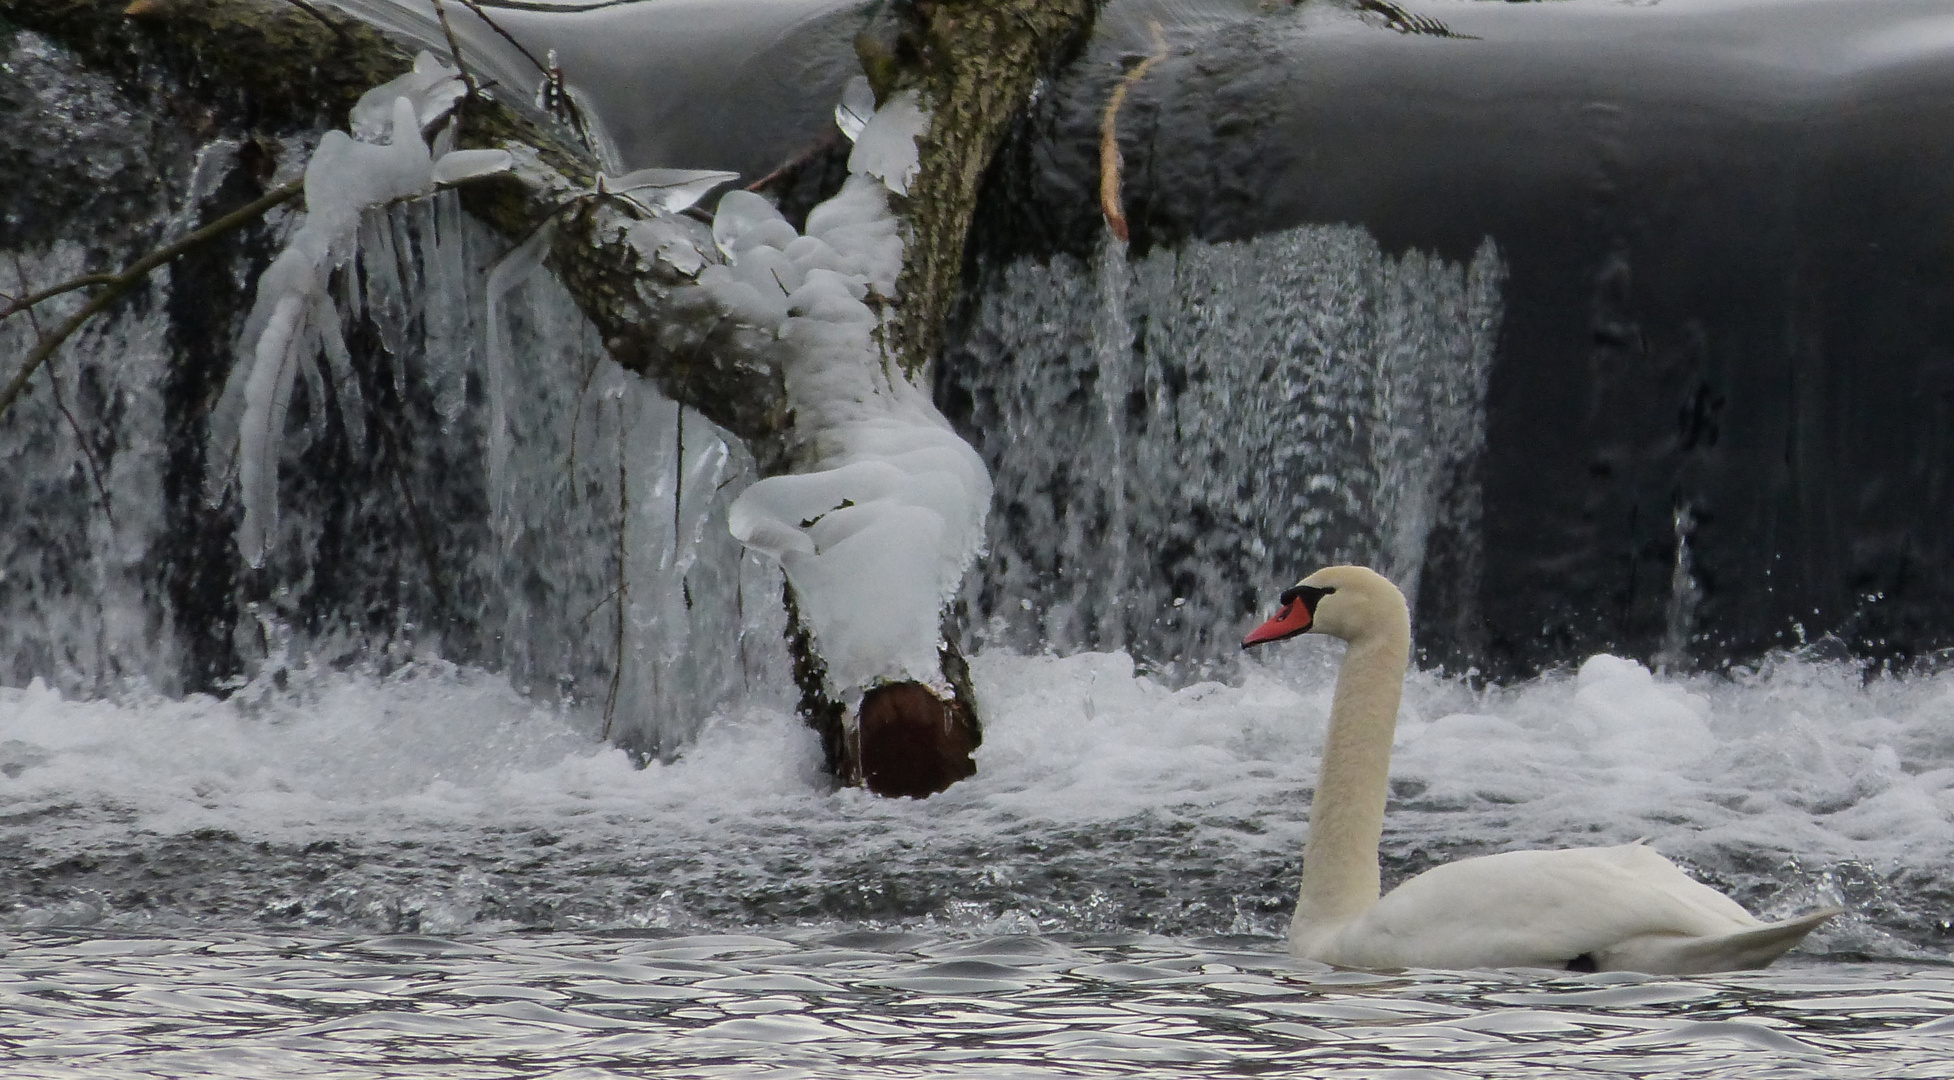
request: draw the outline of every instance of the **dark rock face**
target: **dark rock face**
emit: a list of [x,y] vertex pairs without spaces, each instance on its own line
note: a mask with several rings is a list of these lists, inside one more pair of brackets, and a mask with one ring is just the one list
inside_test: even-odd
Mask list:
[[[1421,251],[1462,263],[1489,237],[1507,266],[1499,344],[1486,392],[1476,533],[1433,532],[1426,552],[1417,623],[1424,660],[1511,676],[1607,650],[1679,664],[1717,665],[1832,633],[1868,662],[1906,662],[1954,644],[1954,428],[1954,127],[1954,13],[1926,0],[1867,7],[1844,0],[1638,6],[1572,0],[1553,4],[1408,5],[1458,36],[1400,33],[1381,18],[1322,8],[1170,25],[1171,54],[1134,87],[1120,119],[1134,257],[1199,241],[1234,241],[1308,224],[1358,224],[1391,253]],[[1015,262],[1089,256],[1102,228],[1096,197],[1099,115],[1125,56],[1148,51],[1136,33],[1123,41],[1117,4],[1093,53],[1047,90],[991,177],[967,284],[980,297]],[[954,329],[938,395],[955,416],[986,391],[967,326]]]

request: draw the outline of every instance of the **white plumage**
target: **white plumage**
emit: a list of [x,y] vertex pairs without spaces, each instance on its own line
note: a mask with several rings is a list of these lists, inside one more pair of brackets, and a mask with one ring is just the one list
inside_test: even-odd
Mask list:
[[1694,973],[1764,967],[1842,909],[1829,908],[1779,923],[1765,923],[1641,843],[1604,848],[1507,852],[1440,866],[1410,879],[1380,899],[1377,854],[1387,794],[1390,750],[1409,654],[1409,621],[1405,601],[1394,585],[1366,567],[1342,566],[1316,572],[1287,593],[1282,612],[1244,639],[1248,646],[1316,630],[1350,643],[1338,679],[1304,860],[1303,880],[1290,933],[1290,951],[1301,957],[1354,967],[1484,968],[1517,966],[1672,973]]

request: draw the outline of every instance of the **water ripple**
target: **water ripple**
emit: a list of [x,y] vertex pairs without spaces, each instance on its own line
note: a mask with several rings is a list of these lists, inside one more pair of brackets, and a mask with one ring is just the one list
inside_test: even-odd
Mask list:
[[205,1076],[227,1078],[440,1075],[582,1078],[640,1075],[652,1062],[666,1075],[901,1078],[937,1075],[1034,1077],[1197,1076],[1280,1070],[1285,1076],[1720,1077],[1863,1079],[1954,1075],[1954,974],[1942,968],[1842,964],[1685,979],[1538,971],[1349,973],[1287,958],[1276,939],[1067,934],[989,936],[798,929],[770,935],[660,936],[657,932],[336,938],[212,931],[179,938],[29,930],[0,941],[0,1066],[9,1078]]

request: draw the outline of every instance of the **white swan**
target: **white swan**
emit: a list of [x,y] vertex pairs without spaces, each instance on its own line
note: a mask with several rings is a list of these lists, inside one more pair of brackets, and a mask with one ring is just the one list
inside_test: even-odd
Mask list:
[[1842,909],[1825,909],[1779,923],[1764,923],[1640,843],[1607,848],[1507,852],[1439,866],[1403,883],[1381,899],[1378,851],[1387,799],[1389,761],[1410,647],[1409,614],[1401,592],[1380,574],[1356,565],[1322,569],[1282,594],[1280,613],[1245,637],[1244,648],[1313,631],[1344,639],[1349,645],[1337,679],[1319,780],[1313,797],[1299,900],[1289,934],[1289,950],[1299,957],[1359,968],[1429,967],[1450,969],[1517,966],[1658,973],[1695,973],[1764,967]]

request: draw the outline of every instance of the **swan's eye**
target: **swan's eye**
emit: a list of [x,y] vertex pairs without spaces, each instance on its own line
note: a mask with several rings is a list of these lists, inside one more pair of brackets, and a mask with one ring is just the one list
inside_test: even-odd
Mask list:
[[1313,587],[1305,585],[1298,585],[1285,590],[1279,597],[1279,602],[1285,606],[1299,599],[1305,600],[1307,606],[1312,612],[1321,597],[1335,592],[1335,587]]

